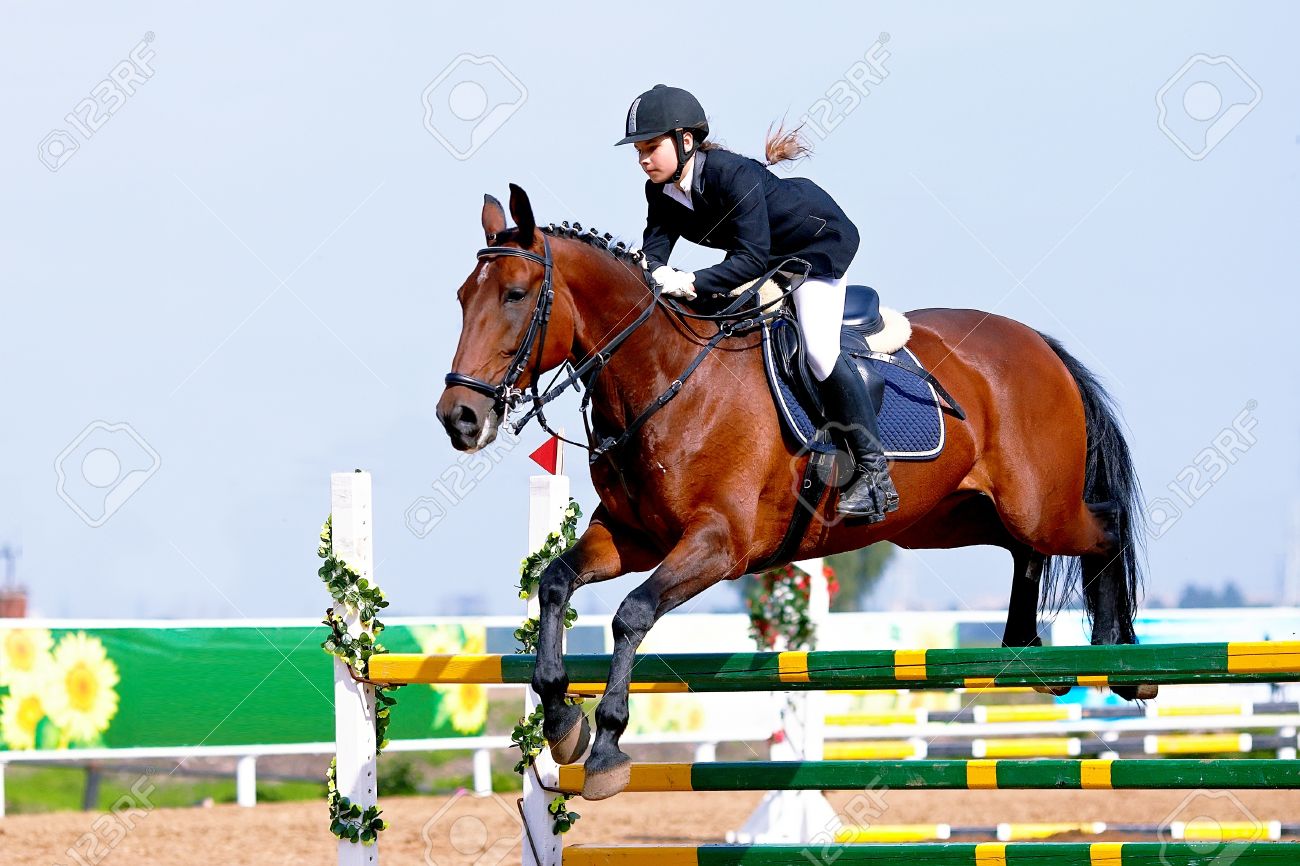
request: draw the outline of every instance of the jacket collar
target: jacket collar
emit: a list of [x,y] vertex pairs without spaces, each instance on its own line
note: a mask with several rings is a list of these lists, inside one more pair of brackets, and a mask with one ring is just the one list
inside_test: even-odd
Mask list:
[[708,152],[697,149],[693,157],[694,161],[691,189],[693,203],[697,206],[708,201],[703,196],[704,170]]

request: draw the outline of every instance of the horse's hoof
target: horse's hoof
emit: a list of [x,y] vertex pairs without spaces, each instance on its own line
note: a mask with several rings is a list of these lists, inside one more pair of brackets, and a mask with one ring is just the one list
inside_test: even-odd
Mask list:
[[1150,700],[1157,698],[1159,687],[1155,684],[1141,684],[1134,686],[1120,686],[1112,687],[1112,692],[1122,699],[1131,701]]
[[1069,693],[1072,687],[1068,686],[1039,686],[1033,686],[1034,691],[1038,693],[1055,696],[1063,696]]
[[580,760],[587,750],[590,740],[590,726],[586,716],[580,713],[578,719],[565,734],[555,741],[547,741],[553,761],[561,765],[575,763]]
[[591,766],[592,760],[588,761],[585,770],[582,796],[587,800],[599,800],[608,798],[625,790],[630,782],[632,760],[623,754],[618,762],[599,769]]
[[1113,686],[1110,690],[1118,697],[1127,701],[1152,700],[1158,695],[1158,686],[1154,684],[1142,684],[1134,686]]

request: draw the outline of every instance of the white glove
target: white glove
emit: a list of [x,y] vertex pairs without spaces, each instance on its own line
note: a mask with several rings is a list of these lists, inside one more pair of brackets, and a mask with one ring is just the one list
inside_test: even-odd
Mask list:
[[690,301],[696,299],[697,295],[693,285],[694,276],[693,272],[682,272],[665,265],[652,272],[652,278],[662,286],[662,294]]

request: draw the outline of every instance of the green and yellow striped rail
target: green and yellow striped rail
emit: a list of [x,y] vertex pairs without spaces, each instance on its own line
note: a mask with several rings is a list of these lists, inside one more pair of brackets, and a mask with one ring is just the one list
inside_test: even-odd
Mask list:
[[1174,841],[1198,841],[1212,843],[1231,841],[1255,842],[1280,839],[1284,831],[1294,836],[1299,828],[1277,820],[1224,822],[1205,819],[1191,822],[1172,822],[1167,825],[1095,822],[1039,823],[1002,823],[995,826],[953,826],[946,824],[874,824],[862,826],[845,825],[837,829],[834,835],[837,842],[853,843],[868,842],[906,842],[945,841],[959,836],[967,838],[985,837],[1003,842],[1038,841],[1064,835],[1097,836],[1107,832],[1133,834],[1149,837],[1165,837]]
[[[901,760],[669,763],[632,764],[629,792],[796,790],[860,790],[872,784],[894,789],[1187,789],[1214,788],[1251,789],[1300,789],[1300,762],[1294,760],[1246,759],[1223,761],[1177,759],[1133,760]],[[583,769],[579,764],[560,767],[558,790],[575,793],[582,790]]]
[[[839,651],[639,655],[632,676],[633,683],[646,684],[637,690],[710,692],[839,688],[984,687],[991,685],[1110,686],[1153,684],[1290,681],[1300,679],[1300,641],[1154,645],[916,650]],[[532,677],[533,655],[430,655],[382,654],[371,659],[371,680],[388,683],[529,683]],[[597,689],[608,679],[609,655],[569,655],[564,660],[574,690]]]
[[[1212,866],[1217,863],[1239,866],[1293,866],[1300,861],[1300,844],[1284,842],[1230,842],[1207,849],[1205,844],[1172,842],[1076,843],[1026,843],[853,844],[835,845],[824,854],[839,866],[855,864],[926,866],[1153,866]],[[737,845],[602,847],[575,846],[564,849],[564,866],[782,866],[817,862],[817,852],[808,845],[779,844],[758,846]]]

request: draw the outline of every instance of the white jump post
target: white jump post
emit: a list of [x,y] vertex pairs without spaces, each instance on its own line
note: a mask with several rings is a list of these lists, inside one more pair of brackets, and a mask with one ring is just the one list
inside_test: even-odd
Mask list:
[[[561,866],[562,852],[562,836],[551,832],[552,820],[546,806],[553,796],[544,789],[530,771],[523,775],[523,819],[522,858],[523,866]],[[556,474],[537,475],[529,477],[529,506],[527,552],[531,554],[542,546],[550,532],[559,532],[570,497],[570,480],[563,472],[563,442],[558,442]],[[552,787],[558,785],[558,767],[546,748],[536,757],[534,766],[543,784]],[[540,702],[539,696],[530,687],[525,689],[525,715],[531,714]],[[538,617],[540,612],[539,601],[535,593],[527,602],[527,617]]]
[[238,805],[242,807],[252,807],[256,805],[256,756],[246,755],[238,759],[236,767],[236,800]]
[[[377,748],[375,730],[376,707],[374,687],[355,682],[347,665],[335,657],[334,662],[334,693],[336,732],[336,780],[339,794],[364,809],[377,804]],[[336,557],[346,563],[362,577],[373,582],[372,491],[371,475],[367,472],[340,472],[331,474],[331,504],[333,548]],[[342,839],[338,843],[338,866],[371,866],[378,863],[378,843],[368,846]],[[349,609],[344,614],[349,633],[355,636],[363,632],[357,611]]]
[[[822,834],[833,832],[841,821],[821,791],[780,790],[768,792],[740,830],[727,832],[726,841],[746,844],[809,843]],[[774,693],[780,721],[770,749],[769,761],[821,761],[824,753],[824,731],[825,697],[821,690],[814,691]],[[821,557],[793,563],[810,578],[809,613],[817,635],[826,624],[829,613],[829,591]],[[782,641],[775,650],[788,649]]]

